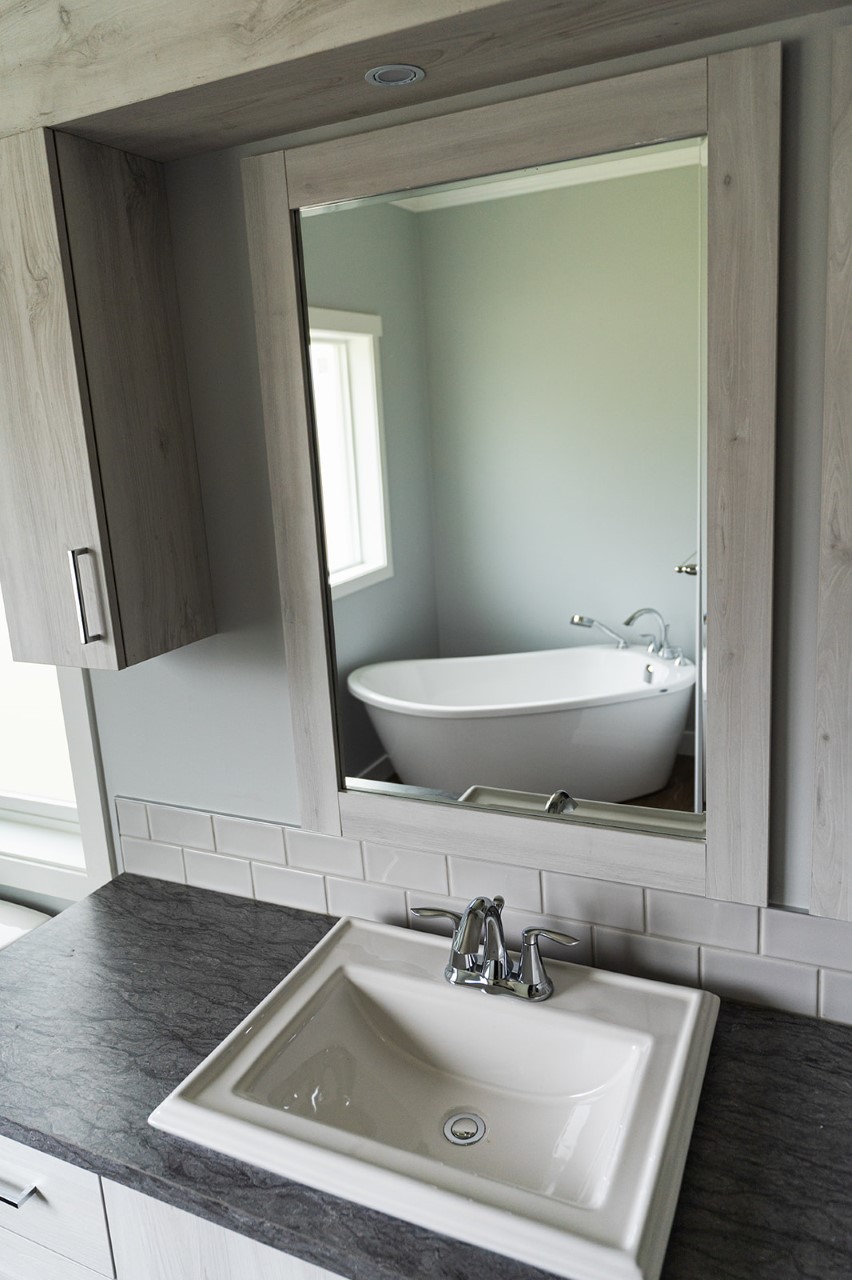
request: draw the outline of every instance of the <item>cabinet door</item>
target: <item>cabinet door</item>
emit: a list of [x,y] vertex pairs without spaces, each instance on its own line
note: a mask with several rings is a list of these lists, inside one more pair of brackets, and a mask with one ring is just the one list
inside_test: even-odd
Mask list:
[[305,1262],[114,1183],[104,1181],[103,1185],[118,1280],[233,1280],[238,1277],[242,1280],[338,1280],[332,1273]]
[[26,661],[99,668],[122,668],[210,635],[215,630],[202,508],[162,167],[154,162],[69,135],[38,131],[0,140],[0,420],[0,574],[14,657]]
[[114,587],[109,549],[102,538],[103,520],[99,483],[93,483],[93,438],[82,351],[74,306],[70,306],[66,283],[69,268],[63,221],[56,215],[61,203],[52,134],[34,132],[0,139],[0,191],[4,192],[0,223],[0,551],[0,578],[15,659],[82,667],[113,668],[124,664],[122,645],[114,625]]

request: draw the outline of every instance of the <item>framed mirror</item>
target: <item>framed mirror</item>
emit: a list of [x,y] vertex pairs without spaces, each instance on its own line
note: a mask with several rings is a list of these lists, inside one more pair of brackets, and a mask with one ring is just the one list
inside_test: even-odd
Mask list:
[[[773,45],[245,160],[244,177],[263,392],[305,826],[313,830],[432,848],[752,902],[766,901],[779,54]],[[580,691],[579,729],[557,719]],[[417,708],[409,734],[394,703]],[[667,722],[663,748],[653,720]]]
[[703,835],[703,501],[706,442],[706,142],[693,138],[387,196],[301,210],[300,229],[308,317],[313,405],[337,673],[336,704],[346,789],[562,817],[566,821]]

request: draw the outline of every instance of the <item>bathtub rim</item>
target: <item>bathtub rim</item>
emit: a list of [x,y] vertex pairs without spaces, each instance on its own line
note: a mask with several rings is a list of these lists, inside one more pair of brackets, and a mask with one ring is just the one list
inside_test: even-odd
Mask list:
[[350,672],[346,679],[347,687],[352,696],[368,706],[393,713],[423,718],[462,719],[552,714],[650,699],[663,695],[694,691],[697,680],[697,666],[686,658],[677,666],[674,659],[664,659],[649,653],[646,647],[641,645],[628,646],[628,651],[637,655],[652,656],[654,661],[669,666],[673,679],[663,687],[650,686],[588,697],[518,703],[497,703],[476,705],[416,702],[377,692],[362,685],[359,678],[365,673],[381,668],[407,664],[451,662],[463,664],[496,661],[535,654],[549,655],[577,650],[592,650],[618,654],[626,651],[603,644],[590,645],[564,646],[555,649],[523,651],[519,653],[476,655],[454,658],[401,659],[363,665]]

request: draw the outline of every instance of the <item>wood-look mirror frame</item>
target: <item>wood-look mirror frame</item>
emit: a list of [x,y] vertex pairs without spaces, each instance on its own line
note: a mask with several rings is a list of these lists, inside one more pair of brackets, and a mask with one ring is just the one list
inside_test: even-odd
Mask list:
[[[282,607],[303,827],[316,832],[468,856],[756,904],[766,903],[767,873],[781,47],[777,43],[729,53],[243,160],[243,180]],[[706,839],[702,840],[587,827],[560,821],[343,789],[338,755],[328,595],[325,584],[306,354],[305,313],[296,210],[302,207],[359,198],[706,134],[708,138],[708,450]]]

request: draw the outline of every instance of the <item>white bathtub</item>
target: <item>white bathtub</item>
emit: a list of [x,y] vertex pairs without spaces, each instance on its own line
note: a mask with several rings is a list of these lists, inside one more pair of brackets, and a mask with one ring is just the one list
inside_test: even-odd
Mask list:
[[546,793],[562,788],[586,800],[623,801],[659,790],[668,782],[688,715],[696,675],[694,665],[659,659],[640,646],[620,650],[612,645],[594,645],[525,653],[462,658],[395,661],[360,667],[347,677],[351,693],[366,704],[369,716],[402,782],[459,794],[473,784]]

